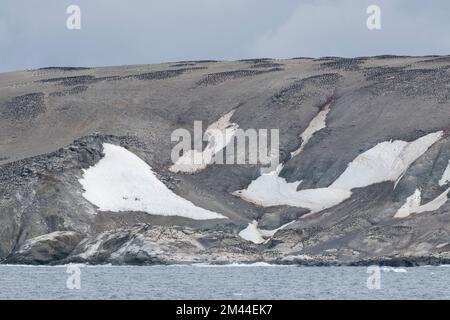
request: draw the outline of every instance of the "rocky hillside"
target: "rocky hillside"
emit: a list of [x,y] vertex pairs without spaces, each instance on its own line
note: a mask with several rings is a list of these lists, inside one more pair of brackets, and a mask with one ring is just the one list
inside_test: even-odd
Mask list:
[[[409,57],[378,56],[351,59],[331,57],[317,59],[301,58],[286,60],[258,59],[230,62],[208,61],[188,61],[163,64],[98,68],[48,68],[0,74],[0,260],[4,263],[49,264],[73,262],[130,264],[223,263],[260,261],[317,265],[374,263],[398,265],[433,264],[450,262],[450,56]],[[203,129],[214,128],[234,134],[237,129],[279,129],[280,166],[269,169],[259,164],[206,164],[199,167],[185,167],[181,163],[191,155],[182,155],[180,163],[171,161],[172,131],[182,128],[194,133],[194,121],[203,121]],[[209,140],[203,143],[202,155],[223,152],[226,147]]]

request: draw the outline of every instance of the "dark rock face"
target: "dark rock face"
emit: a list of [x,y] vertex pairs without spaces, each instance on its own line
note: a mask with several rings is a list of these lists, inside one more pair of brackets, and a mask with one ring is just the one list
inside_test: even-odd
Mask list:
[[[12,263],[65,263],[71,261],[94,263],[136,264],[208,262],[217,263],[265,261],[275,263],[318,265],[366,264],[414,265],[447,262],[450,256],[450,199],[439,208],[401,218],[393,218],[397,211],[418,188],[421,192],[421,204],[427,203],[445,192],[450,186],[440,181],[450,159],[450,60],[448,56],[413,57],[379,56],[350,59],[335,57],[276,60],[263,58],[229,62],[205,61],[183,61],[169,64],[96,68],[49,68],[2,75],[0,92],[0,259]],[[234,111],[231,121],[243,129],[280,129],[280,158],[284,165],[279,176],[289,182],[302,181],[297,190],[329,187],[357,156],[382,142],[393,140],[413,141],[429,133],[443,131],[443,136],[406,169],[398,181],[386,181],[353,190],[350,198],[335,206],[312,214],[305,208],[285,206],[261,207],[231,195],[234,191],[244,189],[260,175],[261,165],[211,165],[196,174],[176,174],[170,171],[171,132],[182,127],[192,133],[194,121],[203,121],[204,128],[232,110]],[[202,221],[173,216],[169,217],[140,212],[102,212],[81,195],[84,191],[79,181],[84,171],[102,159],[104,142],[122,146],[135,154],[151,166],[159,179],[177,194],[198,206],[228,216],[227,221]],[[325,127],[314,134],[298,156],[290,156],[303,142],[300,136],[326,104],[330,106]],[[258,221],[258,228],[268,231],[283,227],[258,245],[243,239],[238,234],[253,220]]]

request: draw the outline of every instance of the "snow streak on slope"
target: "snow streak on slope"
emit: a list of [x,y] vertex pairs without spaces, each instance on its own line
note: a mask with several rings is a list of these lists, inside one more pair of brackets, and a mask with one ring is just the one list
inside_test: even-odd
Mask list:
[[450,159],[449,162],[443,174],[441,180],[440,178],[439,185],[442,186],[443,186],[450,182]]
[[248,241],[250,241],[256,244],[259,244],[264,242],[265,241],[261,234],[257,228],[258,222],[254,220],[253,222],[248,224],[247,228],[246,228],[240,232],[239,231],[239,236],[244,239]]
[[285,205],[307,208],[314,212],[320,211],[338,204],[351,196],[351,191],[334,189],[328,188],[311,189],[296,191],[301,181],[289,183],[283,178],[279,176],[280,165],[278,170],[268,173],[263,174],[255,180],[251,182],[247,189],[237,191],[232,193],[249,202],[266,207],[270,206]]
[[330,103],[328,103],[312,120],[309,124],[307,128],[305,130],[301,135],[302,142],[300,148],[293,152],[291,152],[291,158],[301,153],[306,145],[314,134],[319,131],[326,127],[326,118],[330,110]]
[[177,160],[175,164],[170,167],[169,170],[176,173],[194,173],[204,169],[214,161],[214,155],[225,148],[232,140],[239,126],[236,124],[230,122],[231,118],[234,113],[234,110],[223,116],[215,122],[208,126],[205,132],[205,137],[207,141],[207,145],[203,151],[193,150],[184,154]]
[[286,205],[307,208],[313,213],[332,207],[342,202],[350,197],[354,188],[364,187],[384,181],[397,181],[415,160],[425,153],[429,148],[442,137],[442,131],[431,133],[412,142],[407,142],[398,140],[380,143],[371,149],[361,154],[352,161],[340,177],[327,188],[296,190],[301,181],[289,183],[283,178],[279,177],[280,166],[277,171],[262,175],[252,182],[246,189],[237,191],[233,193],[250,202],[264,206]]
[[110,211],[114,212],[127,211],[133,211],[146,212],[150,214],[169,216],[179,216],[198,220],[213,219],[227,219],[223,215],[196,206],[189,201],[177,195],[163,184],[155,175],[150,166],[134,154],[122,147],[105,143],[103,147],[105,156],[94,166],[84,171],[83,178],[79,180],[85,191],[82,196],[98,207],[100,211]]
[[258,222],[255,220],[248,224],[248,226],[239,233],[239,236],[244,239],[248,241],[250,241],[256,244],[260,244],[268,241],[272,237],[273,237],[276,232],[283,229],[295,221],[293,221],[285,224],[278,228],[272,230],[260,229],[258,227]]
[[355,188],[364,187],[373,184],[385,181],[395,181],[402,176],[412,163],[422,155],[436,142],[443,136],[443,131],[431,133],[416,140],[411,142],[407,142],[399,140],[383,142],[361,154],[350,163],[345,171],[330,187],[349,190]]
[[437,210],[443,206],[448,200],[448,195],[450,191],[450,187],[447,190],[431,201],[421,206],[421,191],[418,189],[415,190],[414,194],[407,198],[405,203],[397,212],[394,216],[396,218],[403,218],[407,217],[412,214],[417,213],[428,212]]

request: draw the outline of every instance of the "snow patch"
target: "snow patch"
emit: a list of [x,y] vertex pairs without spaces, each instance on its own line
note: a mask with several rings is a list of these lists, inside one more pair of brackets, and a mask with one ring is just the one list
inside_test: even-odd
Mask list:
[[407,271],[407,270],[403,268],[400,268],[388,267],[385,266],[380,269],[384,272],[389,272],[402,273],[406,273]]
[[[253,263],[241,263],[221,264],[215,264],[201,263],[197,263],[190,265],[186,265],[189,266],[208,268],[213,268],[234,267],[293,267],[290,265],[270,264],[265,262],[255,262]],[[179,266],[178,264],[177,267]]]
[[431,133],[416,140],[411,142],[407,142],[399,140],[383,142],[378,144],[374,147],[356,157],[348,166],[344,172],[330,187],[348,190],[355,188],[365,187],[377,183],[387,181],[396,181],[403,175],[413,162],[414,162],[421,156],[435,143],[442,138],[443,132],[439,132]]
[[328,114],[330,111],[330,103],[328,103],[311,121],[308,126],[305,130],[300,136],[302,140],[301,146],[296,151],[292,152],[291,153],[291,158],[301,153],[306,145],[314,134],[319,131],[326,127],[326,118]]
[[258,222],[254,219],[248,226],[239,233],[239,236],[245,240],[250,241],[256,244],[260,244],[268,241],[274,236],[276,232],[283,229],[291,224],[296,221],[292,221],[283,225],[278,228],[272,230],[262,229],[258,229]]
[[404,218],[410,216],[411,214],[427,212],[438,210],[440,208],[446,203],[448,199],[448,195],[450,191],[450,187],[447,190],[431,201],[421,206],[421,191],[418,189],[415,190],[414,194],[407,198],[405,204],[398,210],[394,216],[394,218]]
[[353,189],[367,186],[384,181],[398,181],[412,163],[425,153],[430,147],[442,137],[444,132],[440,131],[435,133],[431,133],[412,142],[407,142],[399,140],[379,143],[374,147],[356,157],[347,167],[345,171],[328,187],[324,188],[296,190],[302,181],[292,182],[290,183],[278,175],[283,166],[279,165],[276,170],[268,173],[263,173],[256,179],[252,181],[246,189],[236,191],[232,193],[245,200],[265,207],[281,205],[286,205],[305,208],[310,210],[310,214],[335,206],[351,197]]
[[264,242],[265,241],[257,227],[258,223],[258,222],[255,220],[248,224],[247,228],[246,228],[240,232],[239,231],[239,236],[244,239],[248,241],[250,241],[256,244],[259,244]]
[[287,205],[297,207],[307,208],[314,212],[320,211],[338,204],[351,196],[351,191],[328,188],[308,189],[297,191],[297,188],[301,181],[289,183],[283,178],[278,175],[277,170],[272,172],[263,174],[255,180],[251,182],[249,186],[245,189],[233,192],[234,195],[238,196],[247,201],[265,207],[281,205]]
[[450,183],[450,159],[449,162],[443,174],[441,179],[439,181],[439,185],[442,186],[446,185],[446,184]]
[[177,195],[169,189],[158,179],[150,166],[134,154],[122,147],[107,143],[103,144],[105,156],[94,166],[84,171],[83,177],[79,181],[85,190],[83,197],[103,211],[119,212],[124,211],[136,211],[165,216],[179,216],[198,220],[213,219],[227,219],[223,215],[196,206],[189,201]]
[[169,168],[170,171],[177,173],[187,173],[191,174],[204,169],[210,164],[214,162],[214,155],[224,149],[232,140],[236,133],[236,130],[240,127],[236,124],[230,122],[231,118],[234,113],[234,109],[220,118],[215,122],[209,125],[205,132],[205,137],[207,141],[207,145],[203,151],[195,150],[191,150],[182,155],[176,162],[176,163]]

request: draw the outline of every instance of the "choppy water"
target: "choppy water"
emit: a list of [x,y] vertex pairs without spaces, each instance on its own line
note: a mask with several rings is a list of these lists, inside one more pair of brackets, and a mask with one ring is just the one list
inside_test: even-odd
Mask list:
[[[44,267],[20,266],[0,266],[0,299],[428,299],[450,299],[450,266],[405,268],[400,269],[388,268],[380,268],[380,289],[368,289],[367,280],[370,275],[365,267],[307,267],[285,266],[198,266],[154,266],[148,267],[126,266],[80,266],[80,289],[67,289],[67,280],[72,275],[67,273],[67,266]],[[71,277],[69,283],[76,284]]]

